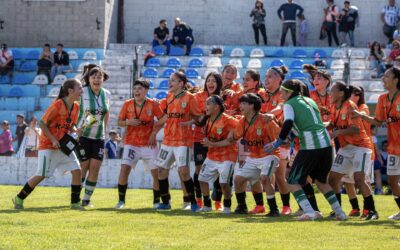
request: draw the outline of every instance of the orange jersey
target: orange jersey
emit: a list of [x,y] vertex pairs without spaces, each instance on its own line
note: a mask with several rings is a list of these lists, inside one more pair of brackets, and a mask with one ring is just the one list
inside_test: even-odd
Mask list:
[[259,113],[255,118],[254,122],[249,123],[244,116],[241,117],[235,130],[235,139],[242,138],[241,143],[245,142],[250,152],[250,157],[256,158],[260,158],[264,157],[268,155],[276,155],[279,159],[279,148],[274,151],[270,154],[264,152],[264,145],[269,143],[273,141],[278,137],[280,130],[279,126],[273,121],[265,122]]
[[[265,93],[265,98],[261,108],[261,113],[268,113],[275,109],[280,105],[284,103],[284,102],[281,98],[280,91],[279,91],[275,93],[271,93],[267,91]],[[283,114],[283,110],[278,110],[280,111],[273,112],[273,113],[277,119],[281,119]]]
[[140,146],[147,146],[148,144],[149,137],[153,129],[154,123],[154,117],[157,117],[159,120],[164,114],[157,102],[151,99],[146,98],[146,99],[142,106],[136,105],[134,99],[130,99],[126,101],[123,105],[119,114],[119,120],[122,121],[133,119],[135,118],[141,120],[141,125],[137,126],[127,126],[127,132],[124,141],[125,145]]
[[400,93],[394,97],[393,103],[388,99],[388,94],[384,94],[379,97],[375,112],[375,116],[378,121],[385,122],[387,123],[388,148],[388,153],[395,155],[400,156]]
[[223,89],[229,89],[235,92],[233,95],[229,96],[230,95],[224,96],[223,95],[224,101],[224,103],[227,111],[231,111],[234,113],[232,114],[237,114],[239,107],[239,99],[243,90],[240,84],[233,82],[228,88],[228,86]]
[[[200,110],[201,110],[203,114],[205,114],[206,106],[206,101],[209,96],[208,92],[204,91],[200,91],[202,92],[199,92],[194,95],[195,99],[196,100]],[[200,142],[205,136],[204,127],[202,127],[195,125],[193,133],[194,141],[195,142]]]
[[310,92],[310,98],[314,100],[318,106],[321,116],[323,122],[329,122],[331,118],[331,113],[330,115],[331,107],[331,98],[329,94],[328,93],[324,96],[320,96],[316,90],[314,90]]
[[194,97],[194,95],[186,91],[185,91],[175,96],[171,94],[167,95],[166,101],[161,102],[160,106],[162,110],[166,111],[167,117],[166,125],[164,129],[164,138],[162,143],[168,146],[192,146],[193,142],[193,132],[191,126],[182,126],[181,122],[187,122],[191,120],[194,116],[198,116],[203,115]]
[[[216,142],[224,140],[228,137],[230,131],[234,131],[237,126],[238,121],[234,118],[224,113],[223,113],[213,122],[209,120],[208,121],[205,127],[206,135],[208,140],[212,142]],[[209,147],[208,150],[207,157],[208,159],[221,162],[226,161],[231,161],[236,162],[238,155],[238,150],[237,145],[234,141],[232,144],[227,146],[221,147]]]
[[[375,151],[374,144],[372,140],[371,128],[371,124],[366,121],[362,120],[362,122],[367,134],[371,141],[371,148],[372,152],[371,159],[375,159]],[[370,114],[368,106],[365,104],[361,104],[358,108],[359,111],[362,112],[363,112],[368,115]]]
[[234,103],[237,103],[236,110],[235,109],[235,114],[239,114],[241,117],[239,106],[239,99],[245,94],[251,93],[258,94],[262,99],[264,103],[267,99],[267,94],[265,90],[266,89],[261,88],[257,90],[255,89],[251,89],[247,91],[242,90],[232,97],[234,99]]
[[[63,136],[69,132],[74,125],[78,123],[79,109],[79,104],[76,102],[74,102],[70,115],[66,106],[63,99],[58,99],[53,102],[50,105],[43,116],[41,120],[48,128],[51,134],[59,141]],[[52,143],[48,137],[42,132],[39,137],[39,150],[56,149],[52,145]]]
[[335,105],[332,105],[331,110],[331,122],[333,125],[334,129],[346,129],[353,126],[357,127],[360,130],[358,134],[344,135],[339,135],[338,138],[340,145],[340,147],[344,147],[349,144],[353,145],[358,147],[371,148],[371,141],[367,134],[363,124],[361,118],[355,118],[353,115],[353,110],[357,110],[357,106],[352,101],[348,100],[342,104],[342,108],[338,109],[337,110]]

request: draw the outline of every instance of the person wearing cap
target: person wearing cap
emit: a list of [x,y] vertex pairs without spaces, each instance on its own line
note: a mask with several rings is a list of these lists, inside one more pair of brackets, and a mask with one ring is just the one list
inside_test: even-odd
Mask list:
[[18,114],[16,117],[17,126],[16,129],[16,135],[13,140],[13,141],[17,141],[17,147],[16,151],[18,151],[20,147],[23,140],[25,134],[25,130],[28,126],[25,121],[25,118],[23,114]]
[[192,28],[187,24],[181,21],[181,20],[178,16],[175,20],[175,26],[173,30],[173,35],[171,40],[171,44],[174,45],[185,45],[186,47],[186,55],[190,55],[189,54],[191,50],[191,47],[194,41],[193,35],[192,32]]
[[63,50],[63,44],[59,43],[56,47],[56,52],[54,52],[54,64],[51,70],[50,76],[51,78],[51,80],[53,80],[55,76],[61,74],[65,71],[70,70],[71,68],[69,61],[69,56],[67,52]]
[[8,74],[13,70],[14,64],[14,60],[12,52],[8,47],[7,44],[2,44],[1,47],[0,64],[0,76]]
[[4,120],[2,123],[2,127],[3,131],[0,135],[0,156],[12,156],[13,152],[14,152],[12,142],[12,136],[11,132],[9,128],[9,124],[7,120]]
[[109,133],[109,139],[105,144],[105,153],[104,151],[105,158],[110,159],[114,159],[118,158],[118,151],[119,151],[118,147],[118,143],[119,143],[121,139],[115,130],[110,130]]

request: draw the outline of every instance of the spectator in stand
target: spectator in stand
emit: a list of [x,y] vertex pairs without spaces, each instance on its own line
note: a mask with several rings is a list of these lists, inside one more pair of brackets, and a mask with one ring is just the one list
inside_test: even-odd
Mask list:
[[173,30],[173,36],[171,40],[171,44],[174,45],[182,45],[186,46],[186,55],[189,55],[191,49],[192,43],[193,45],[194,40],[191,27],[187,24],[181,21],[179,17],[178,16],[175,20],[175,26]]
[[37,125],[37,120],[34,116],[30,122],[30,126],[26,127],[24,137],[25,135],[24,141],[25,139],[25,157],[36,157],[38,156],[39,138],[41,131],[41,130]]
[[48,78],[50,81],[50,72],[54,62],[54,56],[51,50],[50,44],[46,43],[44,46],[38,61],[37,64],[38,67],[37,74],[45,74]]
[[259,31],[261,32],[263,39],[265,45],[267,45],[267,37],[266,33],[265,20],[266,12],[263,6],[264,6],[262,1],[261,0],[257,0],[255,4],[255,8],[251,11],[250,16],[251,17],[253,17],[253,22],[252,26],[254,31],[255,39],[256,44],[259,45]]
[[400,12],[400,8],[396,6],[396,4],[395,0],[388,0],[388,5],[384,7],[381,13],[381,19],[384,24],[383,28],[383,32],[388,39],[388,44],[392,43],[393,39],[393,34],[396,29],[397,25],[399,21]]
[[342,11],[338,18],[339,28],[338,27],[339,31],[340,42],[341,46],[345,46],[347,45],[346,38],[349,31],[348,23],[347,18],[348,20],[348,12],[346,9],[342,9]]
[[391,52],[390,53],[389,58],[387,60],[389,65],[394,65],[397,58],[400,54],[400,41],[396,41],[396,40],[392,42],[392,47],[393,47]]
[[397,29],[394,31],[393,36],[393,40],[397,40],[400,41],[400,22],[397,26]]
[[61,74],[65,71],[70,70],[71,68],[69,62],[69,57],[68,53],[63,50],[63,44],[59,43],[58,45],[57,43],[56,51],[54,54],[54,65],[51,70],[51,80],[53,80],[56,75]]
[[0,135],[0,156],[12,156],[13,152],[14,152],[12,144],[12,136],[11,132],[9,128],[9,124],[7,120],[4,120],[2,123],[2,127],[3,131]]
[[372,69],[376,70],[377,74],[376,77],[378,78],[382,77],[386,68],[386,56],[384,51],[382,48],[380,43],[376,41],[374,41],[370,49],[370,53],[368,57],[369,62]]
[[[282,21],[283,22],[282,27],[282,33],[281,37],[280,46],[284,46],[287,32],[288,32],[289,28],[291,33],[292,38],[293,46],[296,46],[296,16],[303,13],[303,8],[299,5],[295,3],[293,3],[293,0],[288,0],[287,3],[281,5],[277,12],[279,17]],[[282,13],[283,11],[283,15],[282,17]]]
[[339,46],[339,43],[337,35],[337,27],[336,23],[337,19],[339,16],[339,12],[338,7],[334,4],[334,0],[327,0],[328,7],[324,9],[325,16],[324,23],[325,21],[325,26],[328,38],[328,43],[330,47],[332,44],[332,36],[337,46]]
[[167,54],[169,54],[171,43],[169,39],[169,30],[167,27],[167,23],[165,19],[161,19],[159,23],[159,27],[155,28],[154,31],[154,39],[152,43],[152,47],[154,48],[155,46],[164,45],[166,46],[166,50]]
[[118,144],[120,143],[121,139],[117,132],[114,130],[110,130],[109,135],[109,139],[105,144],[105,157],[108,159],[115,159],[119,158],[119,148]]
[[375,195],[379,195],[383,194],[381,170],[381,166],[383,165],[383,161],[381,157],[380,151],[378,145],[378,141],[376,136],[377,132],[377,128],[375,125],[371,125],[371,131],[374,150],[374,157],[375,155],[374,164],[374,183],[375,181],[374,193]]
[[0,57],[0,76],[6,75],[12,73],[12,72],[14,65],[14,60],[12,52],[5,43],[1,45],[1,47],[2,49]]
[[17,141],[17,150],[15,151],[18,151],[20,147],[23,140],[25,134],[25,130],[28,125],[26,123],[24,119],[25,118],[23,114],[18,114],[16,117],[17,124],[16,131],[16,135],[13,140],[13,141]]
[[305,17],[304,14],[299,14],[298,17],[300,23],[299,26],[300,35],[298,43],[299,43],[299,45],[304,47],[306,46],[306,42],[309,32],[309,26],[308,22]]
[[349,36],[351,48],[355,46],[354,37],[354,32],[356,25],[359,26],[359,20],[358,7],[350,5],[350,1],[345,1],[344,4],[344,8],[347,12],[347,26],[348,30],[347,33]]

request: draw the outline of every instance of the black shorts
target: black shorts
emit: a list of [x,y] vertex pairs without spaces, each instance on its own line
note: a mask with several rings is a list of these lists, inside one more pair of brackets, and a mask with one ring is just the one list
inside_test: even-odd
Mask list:
[[101,139],[92,139],[85,137],[80,137],[79,140],[79,146],[77,149],[77,154],[80,161],[81,162],[91,159],[94,159],[102,161],[104,157],[104,151],[105,141]]
[[204,162],[207,156],[208,150],[208,148],[204,146],[199,142],[194,142],[194,149],[193,147],[194,155],[194,161],[196,166],[202,165]]
[[292,168],[289,175],[288,182],[290,184],[296,184],[305,185],[309,175],[313,180],[317,180],[322,183],[327,183],[327,178],[331,168],[333,161],[333,154],[332,147],[328,147],[326,148],[310,150],[300,150],[296,156],[294,160]]

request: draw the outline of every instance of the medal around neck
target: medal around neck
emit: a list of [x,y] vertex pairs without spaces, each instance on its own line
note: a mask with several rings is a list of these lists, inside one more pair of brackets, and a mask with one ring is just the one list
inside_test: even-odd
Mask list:
[[246,145],[247,141],[245,139],[241,139],[240,142],[242,145]]

